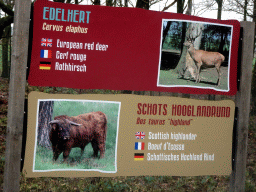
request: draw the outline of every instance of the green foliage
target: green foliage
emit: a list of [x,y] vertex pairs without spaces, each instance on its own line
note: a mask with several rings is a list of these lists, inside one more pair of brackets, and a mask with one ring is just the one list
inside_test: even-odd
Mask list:
[[0,126],[7,126],[7,117],[2,117],[4,118],[0,118]]
[[174,50],[172,49],[176,50],[179,50],[181,41],[181,39],[179,38],[172,37],[169,35],[168,34],[165,40],[163,45],[163,49],[167,49]]
[[[201,50],[214,51],[224,51],[228,52],[229,50],[230,45],[231,29],[230,27],[221,26],[205,24],[200,48]],[[169,30],[167,34],[164,42],[162,48],[163,49],[177,50],[181,49],[182,45],[181,46],[182,38],[182,22],[175,21],[171,21],[170,29]],[[224,43],[221,47],[224,50],[218,50],[220,49],[221,42],[221,38],[224,38]],[[167,21],[166,23],[165,21],[164,26],[167,25]]]
[[[168,32],[162,47],[164,49],[170,49],[179,50],[181,47],[182,24],[182,22],[180,22],[172,21],[170,27],[169,31]],[[165,25],[168,23],[166,22],[163,24]]]

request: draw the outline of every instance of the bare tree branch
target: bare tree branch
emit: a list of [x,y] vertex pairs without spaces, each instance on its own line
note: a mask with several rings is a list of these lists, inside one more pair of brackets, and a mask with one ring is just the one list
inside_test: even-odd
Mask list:
[[[155,4],[162,2],[164,0],[154,0],[149,2],[150,4],[149,5],[150,7]],[[169,0],[167,0],[167,1],[168,1]]]
[[[216,3],[216,1],[215,0],[211,0],[209,1],[208,1],[196,4],[194,2],[194,6],[193,4],[195,14],[193,14],[199,16],[209,10],[214,10],[214,8],[213,8]],[[200,9],[199,10],[199,11],[196,10]]]
[[247,0],[247,2],[246,2],[243,0],[227,0],[228,4],[228,7],[224,7],[224,10],[227,11],[231,11],[237,13],[241,15],[245,15],[249,17],[253,18],[253,9],[255,0]]
[[165,11],[174,5],[177,1],[178,0],[174,0],[172,3],[167,6],[166,6],[161,10],[164,11]]

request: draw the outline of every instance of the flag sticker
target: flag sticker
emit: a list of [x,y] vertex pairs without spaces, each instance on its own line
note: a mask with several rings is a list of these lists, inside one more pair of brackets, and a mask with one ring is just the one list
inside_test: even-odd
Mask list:
[[144,159],[144,153],[135,153],[134,156],[134,160],[137,161],[143,161]]
[[41,41],[41,46],[46,47],[52,47],[52,39],[46,38],[42,38]]
[[40,50],[40,58],[52,58],[52,51],[50,50]]
[[143,142],[135,142],[135,150],[144,150],[145,143]]
[[39,67],[40,70],[50,70],[51,68],[51,62],[49,62],[41,61]]
[[138,139],[145,139],[145,132],[136,132],[135,136],[137,140]]

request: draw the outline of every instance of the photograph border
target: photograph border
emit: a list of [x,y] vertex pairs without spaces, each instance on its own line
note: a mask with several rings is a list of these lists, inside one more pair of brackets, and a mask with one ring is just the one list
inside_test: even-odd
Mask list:
[[[185,87],[189,88],[206,89],[211,89],[216,91],[225,92],[230,92],[230,76],[231,62],[231,58],[232,44],[234,36],[234,26],[232,25],[216,23],[209,22],[203,21],[197,21],[181,19],[162,19],[161,30],[160,46],[159,55],[158,73],[157,78],[157,87],[163,87],[167,88],[174,87]],[[175,21],[191,23],[201,23],[215,25],[222,26],[231,27],[231,36],[229,53],[228,70],[228,75],[227,79],[228,85],[228,89],[226,90],[213,87],[202,87],[197,85],[193,86],[187,85],[165,85],[159,84],[160,74],[161,61],[162,53],[162,47],[163,29],[163,23],[166,21]]]
[[[121,102],[117,101],[106,101],[100,100],[76,99],[37,99],[37,113],[36,120],[35,139],[34,148],[33,159],[32,172],[45,172],[64,171],[95,171],[103,173],[117,173],[117,152],[118,140],[119,126],[120,116],[121,106]],[[38,128],[38,123],[39,109],[39,105],[41,101],[66,101],[81,102],[85,102],[104,103],[112,103],[119,104],[118,114],[117,121],[116,139],[115,150],[115,171],[103,171],[99,169],[59,169],[41,170],[35,170],[35,166],[36,152],[37,146]]]

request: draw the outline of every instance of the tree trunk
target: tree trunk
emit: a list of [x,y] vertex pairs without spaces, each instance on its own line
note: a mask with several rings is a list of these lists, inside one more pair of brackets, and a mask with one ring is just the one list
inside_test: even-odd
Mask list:
[[184,5],[184,1],[186,0],[178,0],[177,3],[177,13],[183,13]]
[[[196,76],[196,71],[197,67],[196,67],[195,63],[191,57],[188,52],[188,48],[185,46],[184,45],[182,52],[179,62],[177,66],[174,70],[174,72],[178,73],[183,77],[187,78],[190,76],[193,78],[197,77]],[[185,41],[187,41],[189,39],[193,40],[193,42],[195,49],[199,49],[200,47],[202,37],[203,27],[204,29],[203,24],[199,23],[189,23],[188,26],[186,33]]]
[[224,48],[223,50],[226,41],[227,39],[227,31],[224,29],[222,29],[221,32],[221,41],[219,47],[218,52],[222,54],[224,53]]
[[106,0],[106,6],[113,6],[113,1],[111,0]]
[[100,0],[94,0],[93,5],[100,5]]
[[171,21],[167,22],[165,29],[164,27],[163,33],[162,46],[163,46],[166,36],[167,35],[170,28],[171,22],[169,22]]
[[217,4],[218,4],[218,8],[217,19],[221,20],[219,19],[221,19],[222,9],[223,0],[216,0]]
[[192,0],[188,0],[188,7],[186,13],[187,15],[191,15],[192,13]]
[[127,7],[128,7],[128,0],[125,0],[124,6]]
[[149,0],[137,0],[136,7],[136,8],[140,8],[148,10],[149,8]]
[[52,101],[41,101],[39,105],[38,123],[38,138],[37,136],[38,144],[40,145],[49,148],[51,147],[51,144],[49,138],[49,133],[50,129],[49,127],[49,123],[52,119],[54,102]]
[[244,21],[247,21],[247,12],[248,0],[245,0],[244,7]]
[[182,25],[182,33],[181,46],[181,50],[180,48],[181,52],[181,54],[184,47],[184,44],[186,36],[187,22],[183,22]]

